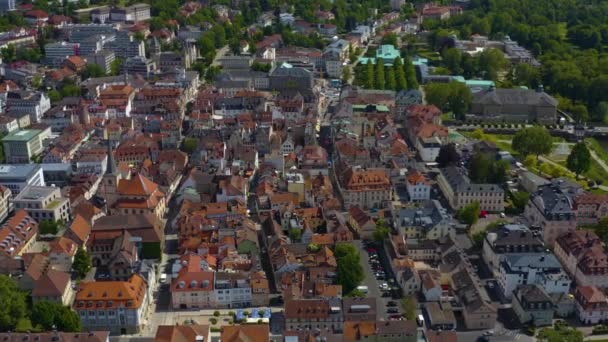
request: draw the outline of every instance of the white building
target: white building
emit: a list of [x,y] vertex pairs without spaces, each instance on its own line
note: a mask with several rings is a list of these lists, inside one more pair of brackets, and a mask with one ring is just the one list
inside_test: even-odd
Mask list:
[[406,186],[408,193],[410,201],[414,201],[429,200],[430,196],[431,186],[429,180],[423,175],[419,172],[415,171],[407,175],[406,180]]
[[217,307],[222,308],[234,308],[247,307],[251,306],[252,300],[252,296],[250,280],[246,275],[239,273],[217,272],[215,275],[215,280],[214,299]]
[[429,138],[417,138],[415,146],[421,157],[422,161],[429,162],[434,162],[437,158],[442,144],[439,138],[435,137]]
[[70,211],[70,202],[68,198],[62,197],[61,189],[57,187],[37,186],[29,185],[20,192],[12,201],[14,205],[15,209],[23,209],[27,211],[29,215],[38,221],[45,220],[57,221],[61,219],[65,222],[69,221],[71,216]]
[[45,184],[42,167],[38,164],[12,164],[10,165],[0,165],[0,184],[10,189],[13,195],[19,194],[25,187],[30,185],[35,186],[45,186]]

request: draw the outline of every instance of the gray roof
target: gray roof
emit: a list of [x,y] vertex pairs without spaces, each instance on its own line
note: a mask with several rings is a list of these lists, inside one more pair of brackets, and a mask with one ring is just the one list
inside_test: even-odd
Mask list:
[[556,99],[544,92],[534,90],[522,89],[512,89],[500,88],[498,89],[492,89],[480,91],[473,94],[473,103],[507,105],[527,105],[534,106],[538,105],[543,106],[557,106],[558,102]]
[[539,187],[537,192],[532,197],[533,202],[544,216],[550,218],[563,218],[568,219],[573,218],[574,213],[573,206],[575,196],[581,193],[581,187],[572,183],[557,179],[548,184]]
[[423,202],[423,206],[411,208],[403,208],[398,211],[398,222],[400,225],[411,226],[415,226],[432,227],[444,220],[450,220],[450,216],[447,212],[445,208],[442,207],[441,203],[435,200]]
[[539,235],[532,231],[526,226],[518,224],[506,224],[488,232],[486,239],[497,253],[518,253],[540,251],[544,250],[544,244]]
[[276,77],[291,77],[308,78],[312,78],[312,73],[304,68],[296,67],[286,67],[284,63],[281,67],[277,67],[271,72],[271,76]]
[[[548,294],[542,288],[535,284],[528,284],[526,285],[520,285],[514,292],[516,293],[516,297],[524,299],[527,303],[533,303],[552,302],[552,301]],[[553,309],[549,307],[548,309]]]
[[445,178],[454,192],[494,192],[503,193],[504,191],[499,185],[495,184],[483,184],[471,183],[471,180],[465,175],[456,167],[450,166],[445,168],[439,169],[441,173]]
[[26,179],[30,178],[37,172],[41,169],[41,164],[2,164],[0,167],[0,183],[7,182],[22,182]]
[[516,268],[522,268],[529,267],[527,268],[550,269],[561,269],[562,266],[555,256],[551,253],[530,253],[528,254],[508,254],[503,256],[503,262],[507,264],[511,269]]

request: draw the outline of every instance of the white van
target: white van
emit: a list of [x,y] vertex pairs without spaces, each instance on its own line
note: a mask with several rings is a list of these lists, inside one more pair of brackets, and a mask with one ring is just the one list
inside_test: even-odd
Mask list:
[[365,294],[369,294],[368,293],[369,290],[367,286],[359,286],[355,289]]
[[166,283],[167,279],[167,275],[166,273],[162,273],[160,276],[160,280],[159,280],[161,284],[162,284]]
[[421,315],[418,315],[416,319],[417,323],[420,327],[423,327],[424,325],[424,319],[423,315],[419,314]]

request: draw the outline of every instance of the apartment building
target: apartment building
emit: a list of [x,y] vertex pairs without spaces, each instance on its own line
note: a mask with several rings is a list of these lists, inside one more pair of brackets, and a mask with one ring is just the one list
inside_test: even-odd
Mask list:
[[216,305],[214,293],[215,277],[215,272],[209,268],[201,256],[192,254],[194,255],[185,255],[180,258],[180,263],[181,267],[176,277],[172,280],[170,289],[173,309],[190,309],[194,308],[199,309],[208,308],[212,308]]
[[578,226],[595,224],[603,218],[608,216],[608,195],[600,194],[584,193],[575,197],[573,207],[576,216],[577,224]]
[[575,303],[576,313],[581,323],[591,325],[606,321],[608,318],[608,300],[602,290],[594,286],[578,286],[575,291]]
[[52,186],[32,186],[30,185],[22,190],[13,200],[14,209],[24,209],[30,216],[39,221],[46,220],[55,221],[62,220],[68,222],[71,216],[70,203],[69,199],[62,196],[60,188]]
[[420,206],[412,207],[405,207],[397,210],[394,214],[395,220],[395,224],[401,234],[409,241],[415,241],[419,239],[426,239],[435,240],[445,236],[450,236],[453,232],[453,223],[452,216],[448,214],[447,210],[443,207],[439,201],[433,200],[421,202]]
[[564,267],[566,271],[573,279],[578,286],[595,286],[600,288],[604,288],[608,287],[608,256],[606,253],[602,242],[596,234],[590,231],[584,230],[578,230],[576,231],[568,231],[556,239],[554,246],[554,253]]
[[531,230],[527,226],[516,224],[506,224],[488,231],[483,241],[482,254],[483,259],[493,273],[497,276],[501,260],[506,256],[531,254],[544,252],[546,248],[539,233]]
[[11,165],[0,165],[0,184],[10,189],[14,196],[18,194],[26,187],[30,185],[35,186],[43,186],[45,185],[42,167],[38,164],[13,164]]
[[12,193],[10,189],[5,186],[1,185],[0,186],[0,222],[3,222],[8,216],[10,208],[10,204],[9,201],[12,197]]
[[25,253],[30,252],[38,234],[38,223],[23,210],[17,210],[14,215],[5,222],[0,228],[0,273],[5,274],[22,269],[22,263],[19,257]]
[[22,130],[15,131],[2,138],[6,162],[11,163],[30,163],[32,157],[36,156],[42,153],[44,149],[43,142],[43,131],[36,129],[28,129]]
[[249,276],[243,273],[216,272],[215,277],[214,297],[217,307],[224,308],[232,308],[247,307],[251,306],[252,298],[252,294],[250,280]]
[[440,188],[453,209],[457,210],[465,206],[475,202],[479,203],[481,210],[493,212],[502,212],[504,209],[504,191],[500,185],[496,184],[480,184],[472,183],[470,179],[457,168],[452,166],[441,169],[437,181]]
[[344,200],[344,204],[346,208],[357,206],[365,210],[376,208],[385,208],[392,197],[392,193],[390,181],[384,169],[365,169],[354,167],[350,167],[341,175],[340,188]]
[[126,281],[102,281],[82,282],[78,288],[74,303],[74,310],[79,314],[84,330],[107,330],[114,334],[138,334],[141,330],[148,305],[147,286],[144,279],[135,273]]
[[291,300],[285,303],[285,308],[284,312],[285,320],[285,326],[286,330],[312,330],[316,329],[323,330],[340,331],[343,325],[342,306],[340,300],[299,299]]
[[513,309],[522,324],[530,323],[537,327],[552,325],[554,312],[552,299],[543,288],[542,286],[531,284],[527,284],[518,286],[514,293],[513,304]]

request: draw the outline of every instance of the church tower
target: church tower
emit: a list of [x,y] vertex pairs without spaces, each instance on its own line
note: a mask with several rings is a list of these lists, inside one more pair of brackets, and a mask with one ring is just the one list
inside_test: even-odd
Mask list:
[[106,204],[106,214],[110,214],[110,209],[118,199],[118,190],[117,192],[118,183],[121,177],[122,176],[118,173],[112,150],[112,142],[109,138],[107,141],[107,167],[102,179],[102,183],[103,191],[100,193],[105,200]]

